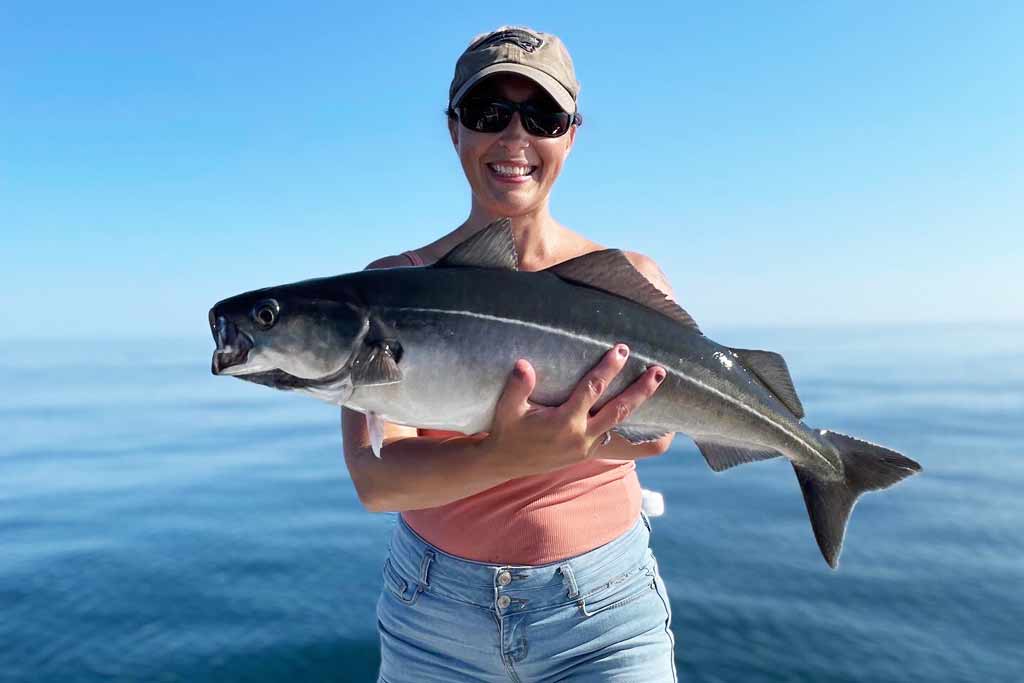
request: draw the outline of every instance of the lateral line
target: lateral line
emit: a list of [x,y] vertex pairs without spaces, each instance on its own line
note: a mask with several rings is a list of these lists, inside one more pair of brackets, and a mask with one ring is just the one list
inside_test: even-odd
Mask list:
[[[818,453],[816,448],[805,440],[801,435],[794,433],[785,425],[777,422],[766,415],[757,411],[719,390],[673,368],[667,367],[644,354],[630,354],[644,363],[662,365],[668,373],[719,397],[733,405],[767,423],[802,444],[831,469],[835,469],[830,462]],[[430,313],[463,316],[522,326],[586,342],[601,347],[607,347],[606,341],[562,329],[528,321],[501,317],[479,312],[419,307],[387,307],[392,310]]]

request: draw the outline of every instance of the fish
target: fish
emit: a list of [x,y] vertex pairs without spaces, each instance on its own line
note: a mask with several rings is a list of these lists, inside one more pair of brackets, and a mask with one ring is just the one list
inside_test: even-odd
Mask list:
[[745,463],[783,457],[789,460],[796,474],[817,545],[829,566],[836,569],[852,507],[863,493],[884,489],[922,470],[919,463],[892,449],[829,430],[811,428],[804,423],[804,410],[783,356],[769,351],[726,347],[705,336],[691,316],[636,269],[620,249],[594,251],[539,271],[521,271],[509,219],[492,222],[432,265],[367,270],[255,290],[222,300],[208,312],[215,343],[211,372],[279,389],[295,391],[366,414],[375,454],[380,455],[383,422],[470,434],[488,431],[511,367],[522,357],[533,363],[537,379],[531,402],[558,406],[611,346],[624,342],[632,350],[625,365],[594,408],[598,409],[654,364],[667,371],[658,391],[613,429],[631,443],[650,442],[672,432],[688,435],[713,471],[720,472]]

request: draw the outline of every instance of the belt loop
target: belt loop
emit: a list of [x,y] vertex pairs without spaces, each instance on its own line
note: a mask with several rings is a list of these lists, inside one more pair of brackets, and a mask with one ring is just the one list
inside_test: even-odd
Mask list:
[[563,578],[563,581],[568,591],[568,599],[574,599],[578,598],[580,594],[571,565],[567,563],[560,566],[558,570],[561,574]]
[[429,550],[425,551],[421,562],[419,582],[422,590],[429,587],[429,568],[435,557],[434,551]]

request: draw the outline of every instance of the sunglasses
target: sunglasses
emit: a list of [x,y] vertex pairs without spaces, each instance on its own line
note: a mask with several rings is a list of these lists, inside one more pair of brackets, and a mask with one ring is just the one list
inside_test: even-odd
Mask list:
[[458,117],[462,125],[477,132],[486,133],[499,133],[509,125],[515,112],[519,112],[521,120],[526,131],[533,136],[553,138],[562,136],[568,131],[571,125],[582,125],[583,119],[579,113],[572,114],[530,101],[518,103],[496,98],[465,100],[457,106]]

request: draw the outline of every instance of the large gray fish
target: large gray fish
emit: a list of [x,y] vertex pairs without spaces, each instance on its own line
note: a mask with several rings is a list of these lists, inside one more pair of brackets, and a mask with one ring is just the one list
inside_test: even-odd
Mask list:
[[370,270],[253,291],[218,302],[208,316],[217,345],[213,357],[212,372],[282,389],[296,390],[367,414],[374,450],[379,454],[382,420],[410,426],[474,433],[489,430],[498,398],[516,359],[528,358],[536,369],[537,383],[531,401],[557,406],[614,343],[625,343],[632,349],[626,366],[605,392],[603,404],[655,363],[668,372],[658,391],[615,430],[633,443],[653,440],[672,431],[689,435],[714,471],[782,455],[793,462],[819,548],[830,566],[836,567],[849,514],[859,494],[887,487],[921,470],[918,463],[892,450],[831,431],[810,429],[801,420],[804,412],[782,356],[770,352],[727,348],[704,336],[686,312],[656,288],[617,250],[596,251],[538,272],[520,272],[508,219],[492,224],[454,249],[434,266]]

